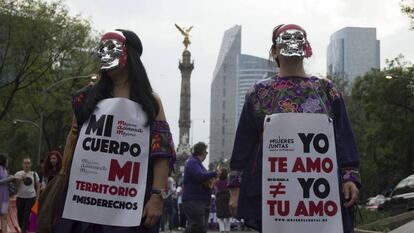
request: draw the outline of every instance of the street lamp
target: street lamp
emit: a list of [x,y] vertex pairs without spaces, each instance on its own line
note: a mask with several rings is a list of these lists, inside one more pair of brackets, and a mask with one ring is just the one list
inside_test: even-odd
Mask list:
[[44,104],[52,91],[56,89],[53,88],[57,87],[63,83],[72,80],[85,78],[89,78],[93,81],[98,79],[98,75],[96,74],[88,74],[90,75],[76,76],[70,77],[62,79],[52,84],[46,88],[41,92],[43,96],[40,106],[40,115],[39,134],[39,138],[38,153],[36,161],[38,165],[39,164],[42,144],[43,130],[43,115],[44,107],[43,109]]
[[40,128],[38,124],[34,122],[29,120],[15,119],[13,120],[13,124],[24,123],[30,124],[35,127],[39,129]]
[[412,78],[408,78],[400,76],[395,76],[388,74],[389,75],[385,75],[385,78],[389,80],[394,79],[396,80],[407,81],[410,83],[408,85],[407,83],[407,88],[409,88],[410,89],[412,94],[414,95],[414,77]]

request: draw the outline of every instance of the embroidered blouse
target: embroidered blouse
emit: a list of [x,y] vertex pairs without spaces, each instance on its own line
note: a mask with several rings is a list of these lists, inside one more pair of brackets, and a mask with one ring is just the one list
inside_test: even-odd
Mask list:
[[[232,171],[230,175],[230,187],[239,186],[241,181],[241,172],[245,170],[249,160],[247,159],[256,148],[255,158],[255,164],[259,159],[259,149],[261,152],[261,134],[263,130],[263,121],[265,116],[275,113],[291,112],[306,113],[320,113],[327,114],[334,120],[334,124],[336,144],[339,163],[342,174],[343,181],[354,181],[359,187],[360,185],[358,169],[359,163],[355,142],[342,97],[338,90],[331,81],[314,77],[307,78],[301,77],[276,77],[260,81],[250,88],[246,95],[246,101],[242,111],[236,135],[235,144],[232,156],[231,163]],[[251,137],[251,133],[256,136]]]

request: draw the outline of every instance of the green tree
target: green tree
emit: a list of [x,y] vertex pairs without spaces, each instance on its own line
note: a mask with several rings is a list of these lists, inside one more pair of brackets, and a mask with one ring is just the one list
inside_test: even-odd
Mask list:
[[[414,94],[409,86],[410,81],[414,76],[414,66],[410,66],[402,61],[402,57],[399,57],[388,62],[388,67],[383,71],[373,70],[360,77],[355,80],[352,90],[352,99],[353,103],[350,110],[352,122],[354,124],[354,128],[361,157],[361,169],[362,179],[365,188],[363,190],[364,196],[373,195],[383,191],[393,186],[401,179],[414,172],[414,147],[412,142],[414,141]],[[396,78],[389,80],[384,77],[391,74]]]
[[12,168],[16,169],[21,167],[21,157],[32,156],[37,153],[39,130],[29,124],[13,124],[13,120],[17,118],[31,121],[40,125],[40,115],[43,114],[43,123],[42,153],[51,149],[62,149],[65,142],[66,135],[70,125],[72,116],[70,102],[71,94],[76,90],[88,84],[91,80],[83,79],[70,79],[70,77],[78,77],[97,72],[97,61],[91,57],[91,51],[97,41],[96,34],[92,29],[89,22],[80,16],[70,16],[66,7],[62,1],[47,2],[38,0],[26,0],[20,1],[0,0],[0,139],[0,151],[4,151],[10,155]]
[[408,16],[411,22],[411,29],[414,29],[414,1],[412,0],[402,0],[400,5],[401,7],[401,11]]
[[75,53],[90,46],[90,37],[91,29],[90,24],[79,16],[72,17],[68,15],[68,11],[61,1],[47,3],[42,1],[32,0],[17,1],[9,0],[1,0],[0,5],[0,87],[2,101],[0,103],[0,121],[4,119],[13,105],[13,99],[16,97],[17,93],[30,87],[35,83],[44,81],[44,83],[58,81],[59,76],[50,76],[53,67],[59,68],[59,66],[72,60]]
[[326,77],[332,81],[339,90],[343,96],[348,96],[350,95],[350,83],[344,74],[345,73],[340,73]]

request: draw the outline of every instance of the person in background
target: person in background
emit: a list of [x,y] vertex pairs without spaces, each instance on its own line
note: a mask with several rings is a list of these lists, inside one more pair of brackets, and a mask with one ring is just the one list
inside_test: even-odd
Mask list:
[[23,158],[23,170],[17,172],[15,175],[18,181],[17,186],[17,196],[16,200],[17,216],[19,225],[22,233],[26,233],[29,225],[29,219],[32,208],[36,200],[36,197],[39,195],[40,187],[39,177],[37,173],[31,170],[32,163],[30,158]]
[[186,222],[187,222],[185,214],[183,210],[182,201],[183,188],[179,185],[178,185],[176,189],[177,202],[178,208],[178,230],[184,230],[186,227]]
[[183,202],[183,209],[188,221],[188,225],[184,232],[187,233],[203,233],[207,232],[209,212],[210,212],[210,203],[212,183],[217,175],[217,172],[208,172],[202,163],[205,160],[208,153],[206,144],[202,142],[197,142],[193,148],[193,155],[188,159],[185,167],[183,184],[184,188],[182,200]]
[[8,164],[8,159],[6,155],[4,154],[0,154],[0,213],[1,227],[2,233],[6,233],[8,232],[7,225],[7,220],[9,204],[9,194],[8,183],[14,179],[15,179],[13,175],[9,175],[8,172],[7,168]]
[[168,180],[167,193],[169,194],[168,198],[164,201],[164,209],[163,214],[160,221],[160,225],[161,231],[165,231],[165,223],[169,222],[168,223],[169,231],[172,232],[175,227],[174,223],[176,210],[175,205],[176,205],[175,192],[176,192],[175,183],[174,179],[170,176],[169,175]]
[[49,181],[53,179],[58,173],[60,170],[62,166],[62,156],[59,151],[50,151],[47,155],[47,156],[43,162],[42,175],[43,173],[42,182],[42,189],[44,189]]
[[230,192],[228,188],[227,189],[228,181],[228,173],[226,168],[221,168],[219,172],[219,179],[215,182],[214,189],[215,187],[216,203],[216,208],[219,227],[220,232],[230,232],[230,210],[229,206],[230,196]]

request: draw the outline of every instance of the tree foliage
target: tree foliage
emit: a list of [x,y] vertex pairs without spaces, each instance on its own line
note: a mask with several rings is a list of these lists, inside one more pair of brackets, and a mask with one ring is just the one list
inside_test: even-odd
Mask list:
[[414,29],[414,1],[412,0],[402,0],[401,3],[401,11],[409,17],[411,24],[411,29]]
[[5,0],[0,0],[0,139],[0,151],[4,151],[18,162],[11,161],[11,166],[21,166],[20,158],[26,156],[33,157],[37,152],[39,129],[30,124],[13,124],[14,119],[29,120],[40,126],[40,114],[44,116],[42,131],[43,132],[42,155],[46,150],[62,148],[71,122],[70,96],[76,90],[87,84],[90,80],[78,78],[72,78],[86,75],[96,72],[96,61],[91,58],[91,50],[95,45],[97,40],[89,22],[80,16],[70,16],[66,7],[62,1],[47,2],[40,0],[25,0],[21,1]]
[[[360,77],[355,80],[352,90],[352,104],[349,109],[361,157],[361,170],[364,186],[364,192],[365,196],[377,194],[395,186],[398,181],[407,176],[414,173],[414,93],[409,84],[412,79],[414,82],[414,66],[408,66],[408,64],[403,62],[403,57],[388,61],[388,67],[383,71],[373,70]],[[394,78],[390,80],[384,77],[391,74]]]

